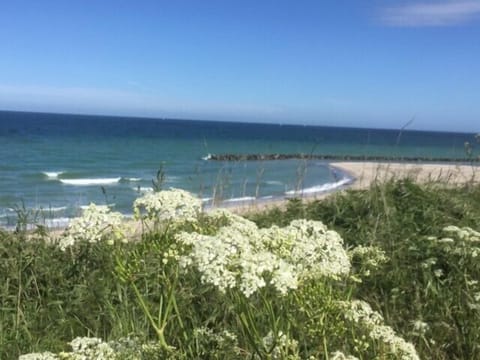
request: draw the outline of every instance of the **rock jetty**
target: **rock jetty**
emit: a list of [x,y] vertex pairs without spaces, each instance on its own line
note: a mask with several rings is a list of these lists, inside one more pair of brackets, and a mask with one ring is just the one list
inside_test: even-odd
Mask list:
[[480,162],[480,158],[455,158],[439,157],[413,156],[393,156],[371,155],[354,155],[306,154],[299,153],[295,154],[210,154],[203,159],[215,161],[253,161],[278,160],[301,159],[313,160],[336,161],[382,161],[409,162],[436,162],[449,163],[453,162],[468,163],[473,162],[477,163]]

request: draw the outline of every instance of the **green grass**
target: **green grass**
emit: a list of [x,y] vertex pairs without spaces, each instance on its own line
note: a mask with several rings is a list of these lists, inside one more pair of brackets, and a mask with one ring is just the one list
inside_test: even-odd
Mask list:
[[[354,289],[354,296],[377,306],[388,324],[415,343],[422,358],[435,359],[469,359],[480,358],[480,315],[478,305],[471,297],[479,288],[467,284],[480,279],[480,268],[477,261],[466,254],[447,254],[435,243],[424,239],[428,236],[440,236],[444,227],[450,225],[465,226],[480,230],[480,186],[447,187],[436,184],[420,185],[408,180],[392,181],[382,184],[375,184],[369,190],[348,191],[323,200],[304,204],[297,200],[291,201],[283,212],[277,209],[264,213],[250,215],[261,226],[286,223],[297,217],[320,220],[340,233],[348,246],[375,245],[384,250],[389,260],[380,271]],[[412,338],[412,324],[418,320],[429,323],[429,330],[423,338]],[[429,259],[436,259],[435,269],[442,270],[443,275],[437,278],[430,267],[425,267]]]
[[[177,246],[176,235],[181,231],[215,234],[224,222],[201,216],[198,223],[185,223],[176,227],[160,227],[127,244],[90,243],[82,241],[63,252],[41,232],[35,236],[21,231],[17,233],[0,232],[0,359],[16,359],[20,354],[45,351],[57,352],[69,350],[68,342],[79,336],[98,337],[108,341],[130,341],[123,358],[236,359],[304,359],[313,358],[326,359],[337,350],[364,359],[396,359],[383,343],[369,338],[366,328],[347,319],[342,303],[355,299],[366,301],[397,334],[414,345],[422,359],[480,359],[480,283],[480,266],[475,252],[480,243],[454,237],[454,244],[437,241],[446,236],[443,229],[450,224],[480,230],[480,186],[450,187],[438,185],[420,185],[408,180],[393,181],[376,185],[367,190],[348,191],[323,200],[306,203],[296,200],[290,201],[284,210],[277,209],[248,215],[259,227],[286,226],[293,220],[303,218],[321,221],[343,237],[345,247],[374,246],[384,251],[388,260],[370,267],[369,257],[352,259],[352,276],[334,280],[323,278],[304,281],[298,289],[280,297],[272,286],[266,286],[248,298],[235,288],[222,293],[214,285],[205,283],[199,270],[185,272],[166,254]],[[269,346],[264,340],[273,331],[273,343]],[[417,324],[427,325],[421,331]]]

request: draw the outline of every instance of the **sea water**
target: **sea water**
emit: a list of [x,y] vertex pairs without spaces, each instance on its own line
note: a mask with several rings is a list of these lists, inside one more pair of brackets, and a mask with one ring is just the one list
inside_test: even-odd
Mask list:
[[82,208],[91,203],[107,204],[114,210],[131,215],[133,199],[153,190],[157,184],[165,189],[173,187],[187,190],[202,198],[206,207],[216,203],[227,205],[330,191],[349,183],[352,179],[347,175],[332,170],[326,162],[314,160],[238,161],[209,161],[208,154],[261,154],[284,153],[351,155],[415,156],[465,158],[464,142],[474,143],[474,134],[365,129],[331,127],[178,120],[14,112],[0,111],[0,226],[14,226],[18,212],[27,213],[38,222],[53,226],[64,226],[69,218],[80,215]]

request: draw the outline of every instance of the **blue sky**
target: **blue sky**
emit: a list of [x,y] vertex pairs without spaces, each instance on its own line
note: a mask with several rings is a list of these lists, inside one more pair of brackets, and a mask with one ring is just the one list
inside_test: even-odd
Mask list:
[[334,0],[324,1],[244,0],[146,1],[138,0],[28,1],[2,1],[0,16],[0,109],[16,110],[183,118],[368,127],[399,128],[412,119],[409,128],[480,132],[480,0],[428,0],[384,1]]

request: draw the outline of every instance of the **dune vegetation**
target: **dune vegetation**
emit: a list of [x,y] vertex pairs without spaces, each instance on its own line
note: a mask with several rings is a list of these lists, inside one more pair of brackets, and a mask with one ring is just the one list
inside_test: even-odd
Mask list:
[[480,187],[476,185],[450,186],[443,184],[421,184],[405,179],[372,184],[369,189],[344,191],[319,201],[292,200],[284,207],[238,216],[226,210],[202,211],[201,202],[186,192],[176,189],[148,194],[136,200],[133,207],[141,235],[134,235],[120,215],[103,206],[92,205],[59,236],[53,237],[41,227],[32,232],[19,225],[17,232],[0,232],[0,359],[141,359],[480,359]]

